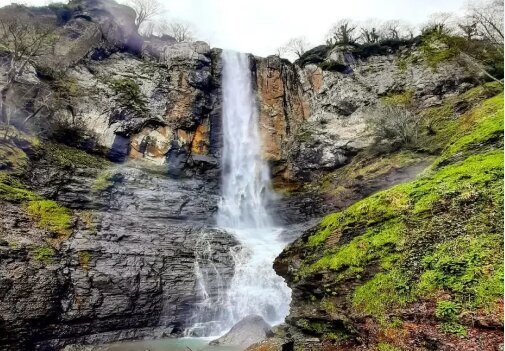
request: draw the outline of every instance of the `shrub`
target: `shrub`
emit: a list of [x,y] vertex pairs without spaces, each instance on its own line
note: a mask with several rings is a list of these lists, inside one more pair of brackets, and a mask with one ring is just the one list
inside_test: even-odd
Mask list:
[[323,70],[330,71],[334,71],[342,73],[350,73],[353,71],[352,70],[349,66],[339,63],[335,61],[325,61],[318,65]]
[[142,92],[138,84],[131,78],[112,79],[108,84],[115,94],[113,98],[118,110],[119,115],[130,114],[136,117],[141,117],[145,116],[148,110],[148,100]]
[[328,53],[331,48],[329,46],[325,45],[321,45],[314,48],[305,52],[295,63],[302,67],[303,67],[309,64],[319,64],[323,62],[324,62]]
[[366,115],[366,122],[369,129],[376,139],[388,141],[399,146],[414,146],[417,141],[420,128],[420,118],[402,106],[386,105],[374,109],[370,109]]
[[442,300],[444,301],[438,301],[435,312],[435,316],[440,319],[446,321],[453,321],[457,319],[460,309],[461,309],[459,305],[451,301]]

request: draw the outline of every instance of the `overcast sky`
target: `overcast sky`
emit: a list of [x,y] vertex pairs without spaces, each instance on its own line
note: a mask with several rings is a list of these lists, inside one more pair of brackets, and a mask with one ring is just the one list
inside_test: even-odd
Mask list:
[[[276,49],[292,37],[304,36],[314,45],[324,43],[324,37],[332,23],[341,18],[348,17],[358,20],[365,20],[370,18],[387,19],[403,19],[415,24],[421,24],[432,12],[460,12],[466,0],[162,0],[166,10],[164,16],[167,20],[180,19],[193,23],[198,29],[198,37],[210,43],[212,47],[218,47],[248,52],[263,56],[275,53]],[[47,4],[48,0],[20,0],[21,3],[37,5]],[[0,0],[2,6],[12,2],[8,0]]]

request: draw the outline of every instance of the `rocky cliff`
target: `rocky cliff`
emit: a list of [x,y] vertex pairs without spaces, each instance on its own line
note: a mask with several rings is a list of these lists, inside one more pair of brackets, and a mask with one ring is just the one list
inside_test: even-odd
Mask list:
[[[57,349],[68,343],[100,343],[114,340],[179,335],[195,321],[194,311],[202,296],[196,270],[212,265],[211,274],[219,274],[219,280],[209,276],[205,293],[213,297],[226,288],[233,273],[233,262],[229,249],[238,243],[228,234],[212,228],[219,195],[219,157],[221,145],[220,49],[211,49],[205,42],[177,43],[171,38],[142,38],[135,32],[133,10],[110,1],[75,1],[68,4],[33,9],[15,5],[4,8],[2,15],[12,15],[51,28],[55,41],[43,55],[28,63],[7,96],[11,127],[2,126],[1,157],[1,257],[0,349]],[[280,164],[287,161],[282,147],[306,117],[302,104],[302,93],[294,66],[275,58],[267,60],[251,56],[251,72],[257,79],[263,132],[265,136],[265,157]],[[2,77],[6,86],[9,52],[2,52]]]
[[[195,268],[211,264],[222,277],[206,288],[211,296],[226,288],[234,270],[229,248],[238,244],[229,234],[212,228],[219,198],[221,131],[221,74],[220,49],[211,49],[205,42],[177,43],[170,37],[141,38],[135,29],[133,10],[109,0],[73,0],[67,5],[32,8],[14,5],[1,9],[1,15],[14,16],[51,28],[55,40],[44,54],[29,62],[6,96],[12,126],[2,125],[0,145],[0,306],[0,348],[53,350],[71,343],[93,344],[115,340],[180,335],[194,320],[194,311],[202,297]],[[250,67],[256,86],[264,157],[269,160],[279,198],[269,206],[286,229],[286,241],[293,241],[323,215],[346,206],[378,190],[409,180],[423,170],[446,145],[449,130],[437,127],[427,130],[417,148],[397,149],[373,137],[366,126],[367,113],[384,103],[407,104],[419,113],[426,109],[428,116],[449,112],[442,121],[454,121],[490,92],[478,93],[476,100],[456,98],[478,83],[473,74],[449,59],[432,66],[414,42],[399,49],[350,60],[347,48],[328,49],[321,60],[293,64],[274,56],[266,58],[250,56]],[[333,345],[327,337],[333,332],[348,335],[353,342],[369,332],[346,301],[327,298],[341,295],[333,272],[317,274],[307,268],[327,249],[344,245],[362,232],[339,236],[335,229],[317,245],[306,247],[320,226],[305,233],[279,259],[275,266],[293,287],[294,300],[288,321],[289,337],[274,339],[280,344],[309,339],[319,337],[314,347]],[[0,85],[6,86],[10,51],[0,51]],[[377,267],[359,277],[349,276],[348,290],[372,277]],[[334,303],[333,312],[321,312],[315,304]],[[312,323],[321,323],[321,331],[310,330]],[[365,224],[353,222],[359,230]]]

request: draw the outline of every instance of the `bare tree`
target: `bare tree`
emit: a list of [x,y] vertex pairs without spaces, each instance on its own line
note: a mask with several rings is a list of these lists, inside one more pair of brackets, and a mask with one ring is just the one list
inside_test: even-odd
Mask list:
[[427,22],[422,26],[422,33],[435,32],[440,34],[444,34],[448,35],[455,31],[454,20],[454,16],[452,13],[444,12],[439,12],[431,14]]
[[167,34],[175,38],[176,42],[190,42],[195,40],[192,29],[191,25],[187,23],[177,22],[173,22],[168,25],[167,30],[162,33]]
[[379,21],[375,19],[370,19],[360,24],[359,31],[360,29],[360,34],[359,38],[362,43],[366,43],[368,44],[373,43],[377,43],[379,40],[380,36],[379,29],[381,25]]
[[355,42],[355,32],[358,26],[355,22],[350,19],[341,19],[331,27],[328,33],[327,38],[327,42],[330,46],[338,43],[343,44],[347,44]]
[[493,80],[503,85],[503,80],[498,78],[502,73],[498,72],[494,66],[488,62],[503,62],[504,53],[503,49],[504,41],[503,28],[504,20],[503,16],[504,6],[503,0],[484,0],[482,1],[469,3],[466,16],[457,24],[467,40],[463,44],[458,47],[460,63],[469,69],[480,73]]
[[396,40],[413,38],[414,34],[414,28],[408,23],[401,20],[392,19],[387,21],[383,23],[380,30],[382,39],[389,39]]
[[146,21],[148,22],[144,22],[143,27],[139,29],[139,33],[143,36],[148,38],[154,35],[155,33],[156,27],[156,23],[152,21]]
[[282,48],[282,50],[285,54],[293,54],[297,56],[299,58],[303,55],[309,46],[309,44],[307,40],[303,37],[298,37],[290,39]]
[[284,56],[287,52],[288,51],[286,47],[287,46],[281,46],[276,49],[275,54],[276,56],[280,57]]
[[503,52],[504,38],[503,28],[504,22],[503,11],[504,13],[504,4],[503,0],[488,0],[475,3],[476,2],[471,3],[468,8],[469,16],[474,22],[476,25],[477,34],[482,38],[492,43]]
[[135,24],[138,30],[142,24],[151,19],[162,12],[162,4],[157,0],[128,0],[128,4],[133,8],[136,14]]
[[51,50],[54,44],[53,27],[19,17],[7,16],[0,17],[0,45],[4,50],[9,52],[8,61],[6,82],[0,91],[1,101],[0,115],[3,121],[8,124],[10,123],[10,117],[7,111],[7,97],[18,77],[23,74],[28,64],[34,63],[37,58]]
[[457,19],[457,25],[459,30],[457,34],[462,36],[467,40],[471,40],[477,37],[478,33],[477,26],[477,21],[471,16],[467,15],[462,18]]

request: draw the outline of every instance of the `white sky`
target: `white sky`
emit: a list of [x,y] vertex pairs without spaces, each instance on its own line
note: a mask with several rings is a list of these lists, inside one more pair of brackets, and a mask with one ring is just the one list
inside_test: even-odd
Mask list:
[[[330,26],[340,18],[348,17],[360,21],[372,18],[385,19],[402,19],[417,25],[425,21],[430,14],[436,12],[459,12],[467,0],[160,0],[167,10],[164,16],[167,20],[174,19],[188,21],[195,25],[198,30],[197,37],[208,42],[211,46],[253,53],[257,55],[264,56],[275,53],[276,48],[282,45],[292,37],[305,36],[312,45],[324,44],[324,37]],[[20,3],[35,5],[47,4],[48,0],[19,0]],[[9,4],[11,0],[0,0],[0,7]]]

